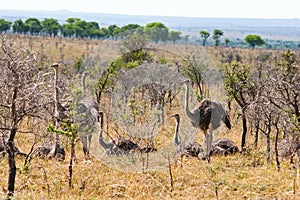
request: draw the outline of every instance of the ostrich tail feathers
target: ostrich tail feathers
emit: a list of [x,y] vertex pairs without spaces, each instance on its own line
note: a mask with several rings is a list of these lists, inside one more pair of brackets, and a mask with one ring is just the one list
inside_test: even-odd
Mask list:
[[228,116],[226,113],[224,120],[223,121],[229,130],[230,128],[231,130],[231,124]]

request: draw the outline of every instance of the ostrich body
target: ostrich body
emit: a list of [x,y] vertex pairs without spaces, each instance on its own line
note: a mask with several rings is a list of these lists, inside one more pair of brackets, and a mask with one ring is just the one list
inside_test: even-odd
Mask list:
[[[180,156],[195,157],[199,158],[198,157],[198,156],[203,150],[201,146],[198,142],[191,142],[185,147],[184,148],[182,152],[180,152]],[[180,144],[179,127],[180,122],[180,118],[179,114],[173,114],[175,115],[171,115],[175,118],[176,126],[174,136],[174,145],[178,147]]]
[[[86,77],[90,74],[87,72],[83,72],[81,79],[82,85],[83,98],[79,103],[79,105],[80,113],[84,113],[85,115],[84,119],[81,119],[79,128],[79,132],[83,132],[86,127],[93,127],[96,122],[98,119],[99,115],[98,110],[98,106],[97,104],[92,97],[86,95]],[[85,158],[85,161],[89,159],[90,144],[91,144],[92,135],[91,133],[87,133],[80,136],[81,141],[83,145],[83,150]]]
[[103,139],[103,112],[99,112],[99,127],[100,125],[98,140],[99,145],[103,147],[106,151],[107,154],[114,154],[119,155],[130,151],[133,150],[139,149],[138,145],[135,143],[129,140],[123,138],[117,139],[115,139],[111,142],[105,142]]
[[[56,156],[55,154],[56,160],[61,161],[65,160],[65,152],[64,148],[60,146],[56,147],[55,148],[55,144],[51,143],[49,143],[45,142],[36,148],[32,154],[32,155],[36,155],[41,158],[45,159],[47,158],[51,158],[52,154],[51,151],[56,151]],[[56,148],[56,150],[53,149]]]
[[225,155],[225,156],[229,154],[234,154],[238,152],[239,152],[239,150],[236,144],[231,140],[227,138],[219,138],[215,140],[214,140],[212,144],[212,150],[211,154],[214,155]]
[[191,123],[194,127],[199,128],[204,131],[204,145],[206,149],[206,157],[209,163],[210,161],[210,155],[213,138],[212,131],[220,127],[221,123],[222,120],[228,128],[231,129],[231,125],[228,117],[225,110],[221,104],[217,102],[206,99],[200,102],[199,106],[198,106],[191,111],[189,109],[189,90],[190,82],[191,81],[187,80],[184,82],[186,87],[185,98],[185,111],[187,115],[187,116],[191,121]]

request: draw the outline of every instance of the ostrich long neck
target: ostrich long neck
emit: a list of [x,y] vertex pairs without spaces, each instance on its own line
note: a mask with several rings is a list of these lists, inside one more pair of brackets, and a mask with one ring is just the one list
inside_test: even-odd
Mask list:
[[179,144],[179,136],[178,138],[179,126],[180,118],[178,118],[180,117],[176,118],[176,125],[174,137],[174,143],[177,147]]
[[81,81],[82,83],[82,91],[84,96],[86,96],[86,78],[87,74],[84,72],[82,75]]
[[[55,72],[54,81],[54,110],[55,124],[55,128],[57,129],[59,125],[58,122],[59,113],[58,106],[60,102],[59,101],[59,94],[58,81],[59,77],[58,72],[58,67],[54,67],[54,74]],[[60,142],[59,135],[60,134],[56,134],[55,139],[55,143],[56,147],[58,147]]]
[[59,95],[58,82],[59,77],[58,74],[58,69],[56,68],[54,68],[54,74],[55,72],[54,79],[54,101],[55,117],[58,117],[59,112],[58,114]]
[[188,117],[192,120],[194,118],[193,113],[190,112],[189,107],[189,83],[186,83],[185,86],[186,86],[185,99],[185,111]]
[[103,140],[103,116],[100,116],[100,127],[98,141],[100,146],[101,145],[104,149],[109,150],[107,149],[112,149],[114,145],[113,143],[108,143]]

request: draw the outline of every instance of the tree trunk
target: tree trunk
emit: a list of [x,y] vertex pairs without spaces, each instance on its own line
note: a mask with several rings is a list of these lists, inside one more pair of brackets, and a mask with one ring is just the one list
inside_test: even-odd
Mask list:
[[73,161],[75,158],[75,139],[73,138],[71,138],[71,156],[69,166],[69,187],[72,187],[72,182],[73,166]]
[[13,197],[15,188],[16,167],[15,159],[14,144],[14,138],[16,134],[17,130],[17,128],[13,127],[10,132],[10,136],[8,140],[8,149],[7,147],[8,157],[9,170],[8,181],[8,190],[7,197],[9,198]]
[[269,126],[268,128],[268,132],[266,134],[266,149],[267,159],[267,163],[270,163],[270,134],[271,130]]
[[259,122],[256,122],[255,129],[255,136],[254,143],[254,147],[257,148],[258,144],[259,130]]
[[247,122],[246,115],[244,110],[242,110],[242,118],[243,130],[242,135],[241,146],[242,150],[244,150],[246,142],[247,126]]
[[275,153],[277,168],[279,172],[280,170],[280,163],[278,153],[278,144],[279,130],[276,124],[276,130],[277,128],[275,138]]

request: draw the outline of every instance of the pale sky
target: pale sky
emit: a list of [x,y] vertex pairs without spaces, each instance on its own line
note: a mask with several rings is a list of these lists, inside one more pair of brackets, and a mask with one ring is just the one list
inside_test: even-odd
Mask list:
[[136,15],[151,15],[174,16],[200,17],[233,18],[300,18],[300,0],[216,0],[147,0],[0,0],[0,9],[36,10],[61,10],[63,9],[72,11],[91,12]]

